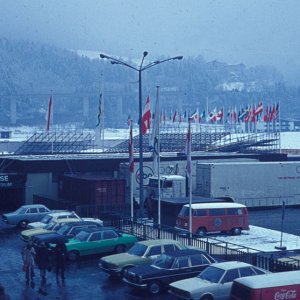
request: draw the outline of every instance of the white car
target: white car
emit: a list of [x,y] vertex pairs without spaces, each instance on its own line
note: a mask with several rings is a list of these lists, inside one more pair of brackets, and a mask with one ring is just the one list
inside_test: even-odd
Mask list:
[[78,218],[79,220],[81,219],[75,212],[67,211],[58,211],[60,212],[55,212],[49,213],[43,217],[40,221],[36,222],[29,223],[27,226],[28,229],[39,228],[45,228],[50,222],[55,221],[60,219],[71,218]]
[[234,279],[242,277],[259,275],[261,274],[270,273],[270,272],[259,268],[247,263],[235,261],[227,261],[229,262],[213,263],[205,269],[196,277],[174,282],[169,285],[169,293],[181,299],[213,300],[225,300],[229,299],[231,287]]

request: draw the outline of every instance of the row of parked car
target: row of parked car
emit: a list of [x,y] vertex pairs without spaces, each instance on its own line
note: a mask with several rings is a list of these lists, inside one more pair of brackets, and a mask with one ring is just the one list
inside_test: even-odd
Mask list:
[[[37,247],[42,241],[49,244],[56,244],[62,242],[66,244],[69,260],[73,261],[82,256],[96,254],[102,255],[111,254],[101,257],[98,264],[99,268],[110,275],[121,279],[129,286],[135,289],[147,290],[150,294],[156,295],[166,290],[177,299],[198,299],[203,300],[226,299],[245,300],[292,299],[300,299],[300,289],[294,284],[292,288],[279,289],[279,283],[275,286],[275,282],[285,282],[279,276],[247,263],[235,261],[218,262],[204,250],[194,247],[184,245],[175,240],[164,239],[139,241],[134,235],[120,232],[113,228],[103,226],[103,222],[98,219],[83,219],[73,212],[63,211],[48,212],[39,220],[32,222],[28,215],[13,222],[18,226],[22,220],[22,229],[26,221],[27,229],[22,231],[20,237],[26,242],[32,241]],[[290,278],[300,278],[300,271],[294,271],[299,273],[290,272],[286,275],[282,273],[287,285],[295,282]],[[12,225],[10,214],[5,214],[2,219]],[[274,283],[271,291],[270,286],[264,287],[261,283],[266,281]],[[32,206],[26,206],[16,211],[21,212],[32,208]],[[262,297],[263,290],[268,288],[268,292],[264,292]],[[260,286],[260,292],[256,290]]]

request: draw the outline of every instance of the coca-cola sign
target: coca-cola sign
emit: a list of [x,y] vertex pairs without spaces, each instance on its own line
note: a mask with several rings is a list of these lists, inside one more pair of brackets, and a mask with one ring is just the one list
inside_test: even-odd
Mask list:
[[297,292],[298,291],[290,289],[292,290],[283,290],[276,292],[274,296],[274,300],[278,300],[293,299],[298,299],[297,296]]

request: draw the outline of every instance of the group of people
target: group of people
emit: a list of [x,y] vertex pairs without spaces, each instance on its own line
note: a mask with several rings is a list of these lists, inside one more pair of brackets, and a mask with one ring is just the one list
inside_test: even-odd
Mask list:
[[63,281],[65,278],[65,267],[66,263],[67,251],[66,247],[64,243],[59,243],[54,246],[56,247],[51,247],[43,242],[39,245],[32,246],[34,245],[30,242],[22,249],[23,270],[25,273],[26,285],[31,285],[32,289],[36,285],[34,284],[35,270],[36,266],[39,269],[41,281],[42,286],[46,284],[46,272],[51,270],[54,264],[57,280],[60,276]]

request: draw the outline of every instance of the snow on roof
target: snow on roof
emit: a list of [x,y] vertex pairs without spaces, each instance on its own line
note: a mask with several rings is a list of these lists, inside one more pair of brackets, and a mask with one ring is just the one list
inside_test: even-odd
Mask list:
[[298,286],[300,283],[300,270],[296,270],[298,271],[290,271],[275,273],[271,273],[260,275],[254,276],[250,276],[236,279],[235,281],[242,284],[252,288],[259,289],[257,288],[277,287],[277,288],[285,286],[297,284]]
[[[246,207],[245,205],[238,203],[221,203],[217,202],[219,203],[195,203],[191,205],[192,209],[201,209],[218,208],[237,208]],[[183,206],[188,207],[189,207],[189,204],[186,204]]]

